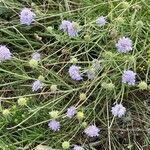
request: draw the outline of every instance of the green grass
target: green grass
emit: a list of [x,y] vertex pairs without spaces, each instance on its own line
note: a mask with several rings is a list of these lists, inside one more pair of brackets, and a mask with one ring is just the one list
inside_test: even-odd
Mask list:
[[[150,150],[150,110],[149,89],[142,91],[137,86],[139,82],[144,81],[150,85],[150,79],[147,52],[150,46],[150,11],[149,0],[132,0],[128,1],[129,6],[123,8],[123,3],[119,0],[101,1],[103,0],[44,0],[46,1],[37,0],[5,0],[0,1],[0,45],[7,45],[13,54],[13,59],[0,64],[0,76],[1,112],[5,109],[10,109],[10,115],[6,117],[1,114],[0,121],[0,146],[2,150],[27,150],[32,149],[40,144],[49,146],[56,149],[62,149],[61,145],[63,141],[70,141],[71,145],[76,144],[83,145],[86,150],[146,150]],[[81,66],[82,70],[90,67],[93,59],[96,58],[101,61],[102,69],[93,80],[86,80],[79,82],[71,80],[68,74],[68,69],[71,64],[70,60],[72,56],[78,59],[77,65]],[[70,38],[58,29],[62,19],[68,19],[78,22],[81,26],[81,31],[79,37],[75,38]],[[20,10],[26,6],[30,8],[35,12],[37,17],[35,22],[30,27],[20,25],[19,16]],[[133,51],[127,54],[121,54],[117,53],[115,46],[116,41],[123,36],[129,36],[133,42]],[[88,124],[95,123],[101,130],[100,137],[93,139],[86,138],[83,132],[82,122],[86,121]],[[137,73],[137,85],[130,87],[121,83],[121,76],[124,69],[131,69]],[[49,112],[53,110],[59,110],[59,120],[61,123],[61,128],[59,132],[55,133],[50,130],[47,125],[50,119]],[[69,119],[65,117],[66,110],[70,105],[75,105],[80,110],[84,112],[85,117],[82,121],[78,121],[76,117]],[[112,117],[111,110],[114,102],[122,102],[127,110],[126,116],[120,119]],[[37,79],[40,75],[44,76],[44,87],[41,92],[33,93],[31,89],[32,82]],[[43,57],[37,68],[30,68],[29,63],[31,58],[31,54],[37,50]],[[108,23],[102,28],[97,27],[94,20],[101,15],[106,16]],[[100,86],[104,81],[113,83],[116,87],[111,91],[107,91]],[[25,97],[29,98],[27,106],[22,107],[17,105],[17,100],[21,97]],[[79,101],[79,94],[83,92],[88,96],[84,101]],[[50,85],[55,84],[59,87],[57,92],[51,92]],[[114,57],[105,57],[107,51],[111,51]],[[140,28],[137,26],[137,21],[142,21],[144,26]],[[113,38],[111,35],[112,30],[117,32],[117,36]],[[90,37],[89,42],[84,39],[85,35]],[[48,32],[46,28],[52,26],[52,31]],[[37,40],[36,35],[43,38],[41,40]],[[120,22],[119,18],[123,18],[123,22]]]

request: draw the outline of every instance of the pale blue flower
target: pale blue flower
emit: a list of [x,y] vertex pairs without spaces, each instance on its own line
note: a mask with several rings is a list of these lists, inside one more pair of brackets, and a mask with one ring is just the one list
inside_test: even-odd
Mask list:
[[118,52],[122,53],[126,53],[132,50],[132,40],[131,42],[130,38],[126,37],[128,38],[124,37],[122,38],[120,38],[116,44],[116,45]]
[[77,112],[75,107],[73,106],[72,106],[68,108],[67,111],[67,117],[72,118],[76,113]]
[[12,57],[12,55],[10,51],[6,46],[0,45],[0,61],[10,60]]
[[96,21],[97,26],[99,26],[100,27],[105,25],[106,23],[106,21],[105,17],[101,16],[97,18]]
[[37,80],[38,81],[34,81],[32,85],[32,91],[35,92],[42,89],[43,87],[43,83],[41,81]]
[[92,125],[88,126],[86,129],[85,127],[84,133],[89,137],[95,137],[99,136],[100,129],[94,125]]
[[60,122],[59,122],[55,120],[51,120],[48,124],[49,128],[53,131],[55,132],[60,130]]

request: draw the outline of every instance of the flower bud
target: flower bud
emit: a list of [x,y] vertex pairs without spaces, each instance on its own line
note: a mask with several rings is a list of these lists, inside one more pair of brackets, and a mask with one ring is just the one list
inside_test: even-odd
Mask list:
[[68,141],[64,141],[62,144],[62,148],[65,149],[65,150],[70,148],[70,143]]
[[91,38],[90,35],[86,34],[84,37],[84,40],[87,42],[89,42]]
[[53,29],[53,27],[49,26],[46,28],[47,32],[52,33]]
[[79,98],[79,99],[83,101],[84,100],[86,99],[86,94],[84,93],[80,93]]
[[123,3],[122,1],[122,6],[124,9],[129,8],[130,4],[128,2],[124,1]]
[[144,25],[142,21],[138,21],[136,24],[137,28],[142,28]]
[[123,24],[124,23],[124,19],[122,17],[118,17],[117,19],[116,17],[116,22],[119,24]]
[[82,122],[81,126],[84,128],[88,127],[87,126],[87,122]]
[[41,74],[38,78],[39,81],[44,81],[45,80],[43,76]]
[[78,111],[76,115],[76,116],[78,120],[82,120],[84,117],[84,113],[82,111]]
[[138,86],[140,90],[146,90],[148,87],[147,83],[145,81],[141,81]]
[[50,90],[51,88],[51,92],[56,92],[57,90],[57,85],[53,84],[52,86],[51,84]]
[[56,119],[58,118],[58,111],[52,111],[48,113],[50,114],[51,118]]
[[18,105],[23,106],[25,106],[27,103],[27,99],[22,97],[18,99]]
[[3,111],[2,109],[2,113],[5,117],[10,115],[10,113],[9,109],[4,109]]
[[78,59],[74,57],[72,57],[70,61],[71,63],[76,64],[78,61]]
[[31,59],[29,62],[30,67],[35,68],[37,68],[38,64],[38,61],[34,59]]

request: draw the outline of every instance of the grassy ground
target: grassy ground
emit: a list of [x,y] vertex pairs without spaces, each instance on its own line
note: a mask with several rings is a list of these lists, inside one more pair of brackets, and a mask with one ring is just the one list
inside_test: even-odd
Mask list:
[[[64,141],[70,141],[71,145],[76,144],[83,145],[86,150],[144,150],[150,150],[150,107],[149,90],[140,90],[137,85],[141,81],[145,81],[148,85],[150,82],[149,67],[147,63],[148,58],[147,53],[150,46],[150,6],[149,0],[131,0],[125,3],[119,0],[101,1],[103,0],[43,0],[1,0],[0,5],[0,44],[7,46],[13,54],[13,59],[0,64],[0,76],[1,112],[5,109],[9,109],[10,115],[6,117],[1,114],[0,121],[0,146],[2,150],[11,150],[32,149],[40,144],[46,145],[56,149],[61,149],[61,143]],[[102,69],[92,81],[86,79],[80,82],[72,81],[68,74],[68,69],[71,64],[70,60],[72,56],[78,58],[78,65],[83,68],[87,68],[91,65],[91,61],[95,58],[101,61]],[[68,19],[80,23],[82,29],[78,38],[70,38],[58,29],[62,19]],[[133,42],[133,51],[128,54],[120,54],[116,51],[115,44],[118,39],[123,36],[127,36],[131,38]],[[19,18],[20,10],[25,7],[31,8],[36,15],[36,21],[30,26],[26,26],[20,25]],[[99,138],[93,139],[88,139],[83,133],[82,121],[88,124],[95,123],[101,130]],[[133,70],[137,73],[136,80],[136,86],[132,87],[125,85],[121,83],[121,77],[123,70],[128,68]],[[61,123],[61,128],[59,132],[55,133],[50,130],[47,125],[50,119],[49,112],[53,110],[59,110],[59,120]],[[127,110],[126,116],[120,119],[112,117],[111,110],[111,106],[117,101],[123,103]],[[65,117],[66,110],[70,105],[75,105],[80,110],[84,112],[85,118],[79,122],[76,118],[70,119]],[[31,89],[32,82],[37,79],[41,74],[45,79],[45,85],[41,92],[33,93]],[[31,54],[37,50],[43,57],[37,68],[31,68],[28,63],[31,58]],[[97,27],[95,23],[96,18],[101,15],[106,16],[108,24],[101,28]],[[111,82],[116,86],[112,91],[108,91],[100,87],[103,81]],[[29,97],[27,106],[22,107],[17,104],[18,97]],[[51,92],[50,87],[53,83],[58,86],[58,92]],[[79,94],[84,92],[88,96],[83,102],[79,98]],[[112,57],[106,56],[108,51],[112,52]],[[52,27],[52,31],[47,31],[47,27]],[[137,21],[143,21],[142,25]],[[88,41],[85,36],[89,38]]]

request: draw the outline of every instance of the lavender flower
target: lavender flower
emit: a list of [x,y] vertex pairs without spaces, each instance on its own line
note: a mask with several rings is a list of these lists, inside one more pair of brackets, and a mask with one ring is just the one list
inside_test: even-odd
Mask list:
[[60,29],[64,31],[62,32],[66,32],[70,37],[73,37],[78,36],[78,32],[80,31],[79,26],[79,24],[75,22],[71,22],[67,20],[63,20],[60,26]]
[[41,57],[41,55],[37,52],[36,52],[31,55],[32,57],[32,59],[39,61],[40,61]]
[[78,80],[77,81],[84,79],[81,77],[81,75],[79,71],[80,67],[73,65],[72,66],[71,65],[69,69],[69,73],[70,77],[74,80]]
[[92,125],[88,126],[86,129],[85,127],[84,133],[89,137],[94,137],[99,136],[99,131],[101,130],[94,125]]
[[97,18],[96,21],[97,26],[99,26],[100,27],[105,25],[106,23],[106,21],[105,17],[101,16]]
[[126,37],[128,38],[122,37],[124,38],[120,38],[118,41],[118,43],[116,43],[116,47],[118,50],[118,52],[122,53],[126,53],[132,50],[132,40],[131,42],[130,38]]
[[68,34],[70,37],[74,37],[78,36],[79,30],[80,32],[79,25],[79,24],[75,22],[72,22],[68,27]]
[[21,24],[30,25],[34,20],[35,14],[30,10],[32,9],[27,8],[23,8],[20,14],[20,20]]
[[9,60],[10,60],[12,56],[10,55],[12,55],[9,49],[5,46],[0,45],[0,61]]
[[124,108],[122,104],[116,104],[114,107],[113,106],[111,111],[112,113],[116,118],[118,115],[119,118],[123,116],[125,114],[126,110],[125,106]]
[[76,108],[73,106],[72,106],[68,108],[67,113],[67,117],[72,118],[76,113]]
[[59,122],[55,120],[51,120],[48,124],[49,128],[55,132],[60,130],[60,122]]
[[134,73],[134,72],[130,70],[126,70],[126,72],[125,70],[122,76],[122,82],[124,83],[128,83],[128,85],[135,85],[135,77],[136,73]]
[[84,148],[80,146],[76,145],[75,144],[73,150],[84,150]]
[[62,32],[68,32],[68,27],[71,23],[71,22],[67,20],[63,20],[59,28],[61,28],[59,29],[64,31]]
[[35,92],[43,88],[43,83],[41,81],[37,80],[38,81],[34,81],[32,85],[32,91]]

